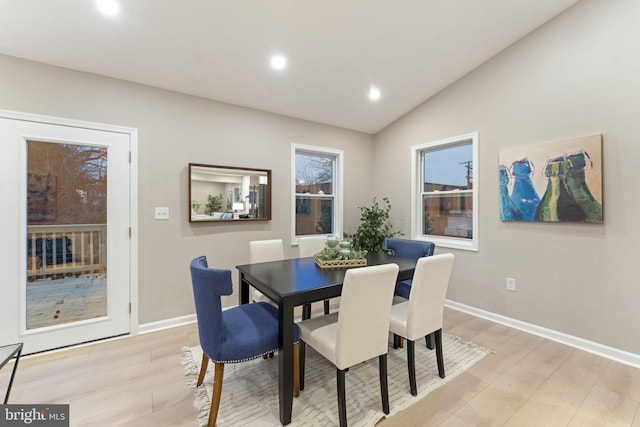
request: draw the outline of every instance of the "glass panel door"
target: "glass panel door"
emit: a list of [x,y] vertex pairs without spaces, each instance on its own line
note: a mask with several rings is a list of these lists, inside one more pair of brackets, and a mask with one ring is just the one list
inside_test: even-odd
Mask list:
[[27,330],[107,316],[107,153],[107,147],[57,143],[27,140],[27,241],[26,326]]
[[0,291],[0,300],[3,304],[0,313],[0,345],[23,342],[26,354],[128,333],[131,328],[135,272],[131,233],[134,198],[134,191],[130,153],[135,147],[137,135],[135,129],[0,111],[0,142],[4,151],[0,161],[0,198],[8,203],[0,211],[0,266],[4,279]]

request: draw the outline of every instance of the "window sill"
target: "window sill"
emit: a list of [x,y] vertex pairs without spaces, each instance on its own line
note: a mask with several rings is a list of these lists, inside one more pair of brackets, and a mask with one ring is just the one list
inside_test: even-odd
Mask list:
[[453,238],[444,237],[440,236],[420,235],[413,238],[415,240],[426,241],[433,242],[436,246],[436,248],[446,248],[463,250],[477,252],[478,250],[478,242],[469,239]]

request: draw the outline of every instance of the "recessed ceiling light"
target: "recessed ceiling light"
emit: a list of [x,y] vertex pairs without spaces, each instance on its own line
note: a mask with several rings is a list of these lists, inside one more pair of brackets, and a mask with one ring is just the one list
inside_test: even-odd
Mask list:
[[286,58],[280,55],[276,55],[272,57],[270,62],[272,67],[273,68],[277,70],[281,70],[287,67],[287,62]]
[[119,11],[119,4],[114,0],[97,0],[97,6],[100,11],[104,14],[107,15],[112,16],[116,15]]
[[373,101],[375,101],[379,99],[381,95],[380,90],[373,86],[371,86],[369,92],[369,99]]

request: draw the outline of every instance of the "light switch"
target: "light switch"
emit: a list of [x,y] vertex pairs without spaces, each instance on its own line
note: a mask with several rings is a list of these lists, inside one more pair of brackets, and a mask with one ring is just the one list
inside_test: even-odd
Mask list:
[[167,207],[155,207],[155,219],[158,220],[168,220],[169,218],[169,208]]

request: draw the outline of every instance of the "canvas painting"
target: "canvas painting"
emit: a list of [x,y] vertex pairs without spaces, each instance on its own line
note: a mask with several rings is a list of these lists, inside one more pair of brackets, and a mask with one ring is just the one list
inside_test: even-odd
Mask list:
[[499,153],[499,175],[500,219],[504,221],[573,222],[603,223],[602,159],[602,134],[590,136],[570,139],[550,143],[504,149]]

